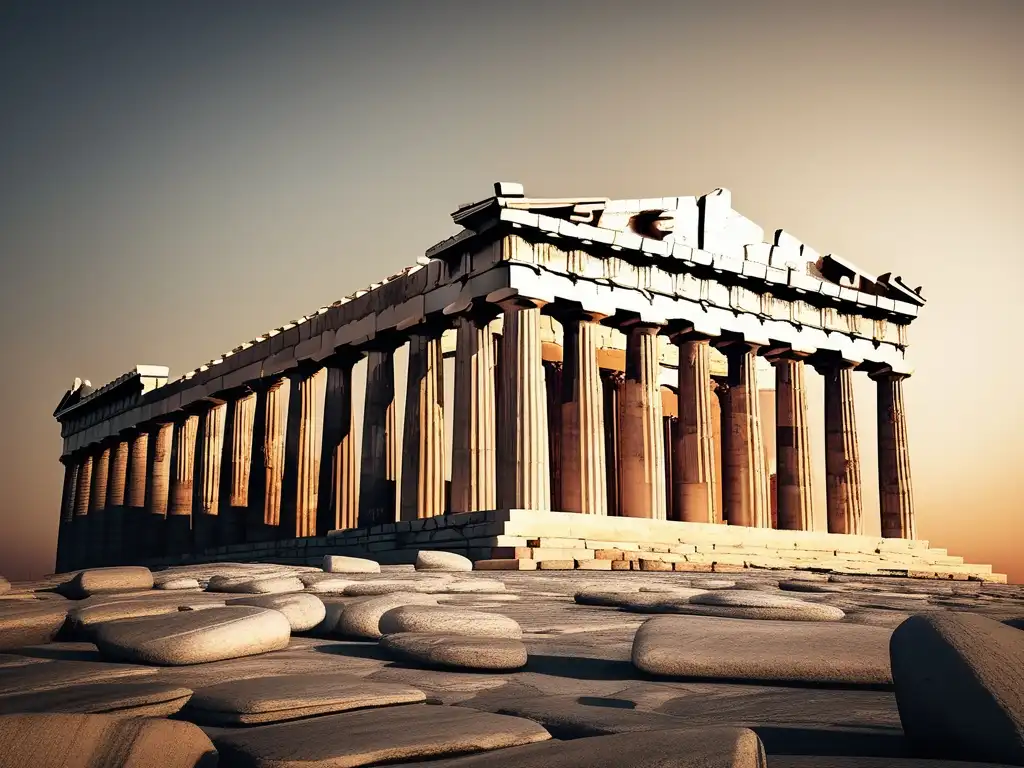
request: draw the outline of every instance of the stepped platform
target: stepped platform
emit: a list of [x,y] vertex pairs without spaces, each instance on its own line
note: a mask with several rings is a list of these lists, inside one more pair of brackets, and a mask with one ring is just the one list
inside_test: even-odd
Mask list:
[[762,569],[797,570],[858,576],[884,576],[1006,583],[1006,575],[993,572],[990,565],[964,563],[963,558],[929,545],[927,541],[619,517],[604,517],[569,513],[508,509],[447,515],[332,532],[325,536],[231,545],[212,548],[196,554],[150,561],[150,565],[246,560],[317,566],[325,553],[368,557],[386,564],[412,564],[419,550],[438,549],[462,554],[473,560],[478,570],[609,570],[727,572]]

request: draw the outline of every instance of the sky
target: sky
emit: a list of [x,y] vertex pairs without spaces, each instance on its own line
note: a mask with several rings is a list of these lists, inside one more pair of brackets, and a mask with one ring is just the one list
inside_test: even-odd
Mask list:
[[[394,273],[456,230],[448,215],[462,202],[487,197],[495,180],[520,181],[530,196],[631,198],[703,194],[721,186],[732,190],[734,207],[769,231],[783,227],[822,253],[835,252],[871,273],[899,273],[929,300],[909,333],[915,374],[905,385],[919,536],[1024,582],[1024,395],[1019,393],[1022,250],[1018,224],[1024,204],[1024,4],[1016,2],[832,2],[575,2],[343,2],[235,0],[155,2],[0,2],[0,531],[0,573],[16,579],[52,572],[61,487],[60,436],[51,412],[76,375],[99,386],[140,363],[166,365],[178,375],[272,328]],[[856,387],[868,531],[878,533],[873,385],[860,375]],[[821,410],[817,375],[809,375],[812,407]]]

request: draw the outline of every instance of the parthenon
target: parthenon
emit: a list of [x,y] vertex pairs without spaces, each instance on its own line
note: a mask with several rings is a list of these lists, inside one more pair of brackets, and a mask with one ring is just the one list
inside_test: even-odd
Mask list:
[[[871,275],[835,254],[821,254],[784,230],[766,231],[733,209],[728,189],[700,196],[625,200],[527,197],[520,183],[498,182],[491,197],[461,206],[451,216],[461,230],[392,277],[247,342],[172,381],[165,366],[140,365],[99,389],[77,378],[54,412],[62,428],[64,476],[57,559],[58,572],[99,565],[248,559],[312,562],[326,553],[370,554],[382,561],[404,562],[430,546],[466,553],[481,568],[632,568],[643,551],[672,570],[711,570],[726,567],[799,567],[961,578],[1006,579],[917,539],[904,399],[909,326],[925,303],[920,290],[889,274]],[[880,538],[866,535],[853,379],[863,374],[875,381]],[[808,408],[824,407],[827,529],[815,530]],[[408,360],[403,414],[397,412],[396,353],[404,347]],[[807,401],[807,365],[824,378],[824,403]],[[365,367],[365,391],[355,391],[355,366]]]

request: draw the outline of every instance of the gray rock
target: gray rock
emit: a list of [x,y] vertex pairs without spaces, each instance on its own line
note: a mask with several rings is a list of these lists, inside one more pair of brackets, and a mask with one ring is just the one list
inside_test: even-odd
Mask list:
[[64,624],[67,614],[67,601],[34,601],[13,601],[0,607],[0,652],[21,647],[49,642],[53,639]]
[[398,593],[414,593],[431,594],[444,592],[450,582],[434,578],[409,580],[383,580],[352,583],[344,589],[343,594],[352,597],[377,596]]
[[922,754],[950,758],[1024,765],[1024,634],[999,622],[975,614],[950,612],[911,616],[893,632],[890,647],[896,696],[904,731]]
[[170,666],[196,664],[257,654],[287,648],[290,635],[290,625],[284,615],[278,611],[246,606],[229,606],[124,620],[99,625],[93,631],[94,641],[104,659]]
[[68,613],[67,622],[68,633],[73,637],[89,639],[91,631],[100,624],[123,619],[162,615],[176,612],[183,607],[207,603],[211,605],[224,605],[224,600],[200,594],[191,599],[177,594],[147,596],[137,599],[112,599],[71,609]]
[[165,717],[177,713],[188,700],[192,693],[189,688],[157,682],[129,682],[116,683],[97,683],[71,686],[38,692],[18,694],[0,697],[0,715],[19,713],[48,713],[113,714],[135,717]]
[[445,584],[443,591],[446,594],[473,594],[478,593],[485,594],[504,593],[506,590],[505,584],[499,581],[486,579],[472,579],[468,580],[451,581]]
[[843,618],[845,614],[841,609],[819,603],[813,603],[787,597],[774,593],[739,589],[711,591],[693,596],[689,601],[690,605],[679,609],[674,612],[730,618],[795,621],[837,621]]
[[320,594],[341,594],[346,587],[354,583],[351,579],[345,578],[342,576],[320,572],[301,574],[299,576],[307,591]]
[[340,636],[360,639],[375,640],[381,637],[379,622],[382,615],[389,610],[404,605],[437,605],[436,598],[426,595],[411,593],[396,593],[383,596],[363,598],[345,606],[333,631]]
[[840,584],[799,579],[797,580],[784,580],[779,582],[779,587],[781,590],[788,591],[810,593],[840,593],[847,592],[850,590]]
[[[738,728],[704,728],[623,733],[564,741],[550,741],[503,750],[499,753],[485,753],[427,763],[430,768],[591,768],[766,768],[766,759],[762,745],[754,731]],[[392,768],[412,768],[412,763],[393,766]]]
[[892,681],[888,656],[889,630],[879,627],[822,622],[754,621],[687,616],[653,618],[645,622],[636,633],[632,649],[632,662],[637,668],[653,675],[710,679],[863,684],[886,684]]
[[525,645],[519,640],[495,637],[478,637],[450,634],[409,632],[385,635],[380,640],[380,647],[397,658],[428,666],[470,670],[503,671],[519,669],[526,665],[528,659]]
[[5,667],[0,678],[0,696],[5,696],[68,688],[93,683],[152,675],[156,670],[150,667],[125,664],[112,664],[100,662],[78,661],[61,661],[27,664],[22,666]]
[[245,729],[216,735],[214,741],[225,765],[247,768],[251,766],[365,766],[405,760],[419,760],[442,756],[491,750],[546,740],[551,736],[540,726],[528,720],[452,707],[421,705],[407,705],[324,716],[278,724]]
[[471,560],[459,554],[448,552],[432,550],[422,550],[417,553],[415,565],[416,571],[433,571],[464,572],[473,571],[473,565]]
[[0,768],[59,768],[77,766],[118,766],[122,768],[193,768],[200,766],[211,768],[217,765],[217,755],[209,738],[193,724],[162,719],[126,718],[110,715],[84,714],[15,714],[0,716]]
[[378,625],[380,632],[384,635],[408,632],[457,634],[457,635],[522,639],[522,629],[515,620],[499,614],[440,606],[406,605],[390,609],[382,615]]
[[368,708],[425,702],[424,692],[405,685],[369,682],[359,677],[342,673],[316,673],[263,677],[226,682],[197,690],[182,715],[188,719],[203,725],[231,726],[274,723],[312,716]]
[[253,606],[275,610],[281,612],[287,618],[293,633],[307,631],[319,625],[326,618],[326,609],[323,601],[313,594],[301,592],[297,593],[260,595],[250,597],[234,598],[227,601],[227,605],[244,605]]
[[291,575],[282,575],[278,576],[271,576],[254,579],[236,579],[232,578],[218,579],[211,579],[207,587],[207,591],[248,594],[279,594],[295,592],[301,592],[305,587],[298,577]]
[[325,555],[323,562],[323,571],[330,573],[380,573],[380,566],[377,562],[367,559],[335,555]]
[[69,581],[61,585],[61,590],[68,598],[79,599],[98,594],[135,591],[152,589],[154,584],[153,575],[148,568],[137,566],[119,566],[115,567],[88,569],[75,574]]

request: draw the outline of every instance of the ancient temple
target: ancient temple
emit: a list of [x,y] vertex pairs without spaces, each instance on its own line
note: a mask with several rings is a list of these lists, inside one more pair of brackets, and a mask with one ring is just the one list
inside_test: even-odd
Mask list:
[[[104,564],[253,558],[312,563],[326,553],[366,554],[384,562],[404,562],[428,546],[462,552],[483,568],[701,569],[803,567],[844,572],[1005,579],[917,539],[904,402],[909,326],[925,303],[920,290],[889,274],[871,275],[836,255],[819,253],[782,229],[769,234],[733,209],[730,193],[634,200],[530,198],[519,184],[502,182],[486,200],[461,206],[452,216],[461,232],[429,249],[412,267],[240,346],[173,381],[159,366],[139,366],[100,389],[78,379],[54,412],[62,427],[64,476],[57,570]],[[852,380],[861,374],[875,381],[881,538],[864,535],[863,485]],[[815,530],[807,414],[810,407],[824,407],[827,529]],[[403,413],[396,413],[396,352],[408,356]],[[824,377],[824,403],[809,403],[804,381],[813,374]],[[365,387],[355,392],[353,370],[365,370]]]

